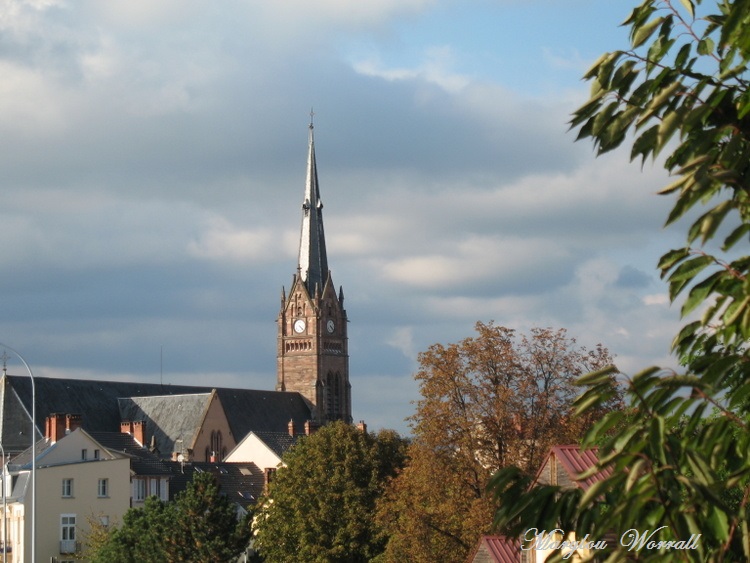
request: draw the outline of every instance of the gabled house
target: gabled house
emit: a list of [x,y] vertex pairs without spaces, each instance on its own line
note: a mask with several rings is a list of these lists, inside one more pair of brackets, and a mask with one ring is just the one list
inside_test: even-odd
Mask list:
[[287,425],[287,432],[252,431],[246,435],[226,457],[226,461],[233,462],[252,462],[263,468],[275,468],[281,465],[283,454],[297,442],[300,437],[309,435],[315,431],[316,427],[311,421],[306,421],[304,425],[304,434],[298,433],[294,421],[290,420]]
[[521,544],[520,540],[512,539],[499,535],[487,535],[481,537],[477,545],[469,556],[470,563],[519,563],[521,560]]
[[583,450],[577,445],[564,445],[562,446],[553,446],[536,475],[534,484],[547,485],[556,485],[566,488],[580,488],[585,491],[593,484],[611,475],[611,469],[600,472],[584,479],[580,479],[580,475],[595,466],[598,462],[598,449]]
[[[90,432],[91,436],[104,446],[111,450],[123,453],[130,458],[130,467],[131,507],[138,508],[143,506],[146,498],[155,496],[166,502],[170,497],[170,482],[172,473],[166,463],[151,452],[137,439],[142,437],[142,428],[145,424],[135,424],[135,433],[129,432]],[[138,432],[140,426],[141,433]]]
[[[542,531],[531,537],[512,539],[501,536],[482,536],[469,558],[467,563],[543,563],[554,551],[555,545],[564,540],[575,544],[575,538],[572,534],[565,538],[556,530]],[[583,450],[577,445],[552,446],[538,471],[532,485],[551,485],[566,488],[579,488],[585,491],[595,483],[611,475],[611,469],[598,472],[591,476],[583,478],[582,475],[598,463],[598,449]],[[565,554],[567,561],[576,562],[587,560],[592,554],[589,549],[581,548]]]
[[[47,435],[36,444],[36,561],[75,561],[81,546],[81,540],[90,527],[90,519],[96,519],[105,526],[114,519],[119,521],[130,506],[130,461],[127,455],[106,448],[77,425],[74,417],[66,417],[67,431],[60,416],[48,418],[46,427]],[[7,465],[8,473],[5,484],[8,491],[8,542],[11,549],[8,561],[30,561],[33,511],[31,490],[32,453],[30,449],[12,459]]]
[[273,477],[277,468],[283,465],[282,457],[286,451],[296,444],[301,437],[308,436],[316,430],[317,426],[311,421],[306,421],[303,427],[304,433],[298,433],[294,421],[290,420],[287,426],[287,432],[250,432],[226,457],[226,462],[239,463],[250,463],[261,469],[264,476],[264,491]]

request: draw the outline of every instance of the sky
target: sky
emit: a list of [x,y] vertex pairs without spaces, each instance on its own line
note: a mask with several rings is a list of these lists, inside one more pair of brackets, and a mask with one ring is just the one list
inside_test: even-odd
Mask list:
[[[627,147],[597,159],[590,142],[576,142],[566,123],[589,89],[580,77],[602,52],[626,47],[627,31],[619,26],[634,5],[624,0],[308,0],[199,2],[192,0],[0,0],[0,341],[20,352],[38,376],[274,389],[276,378],[276,323],[282,286],[289,287],[296,265],[311,107],[315,114],[315,143],[330,267],[335,284],[343,286],[348,317],[353,415],[373,428],[394,428],[405,433],[419,393],[414,379],[418,353],[434,343],[450,344],[472,335],[476,321],[491,321],[523,332],[535,327],[563,327],[583,346],[606,345],[625,374],[652,365],[675,365],[668,348],[679,327],[679,309],[670,305],[655,265],[663,251],[682,245],[682,229],[662,227],[671,201],[654,194],[668,179],[659,165],[629,163]],[[12,357],[8,371],[21,373]]]

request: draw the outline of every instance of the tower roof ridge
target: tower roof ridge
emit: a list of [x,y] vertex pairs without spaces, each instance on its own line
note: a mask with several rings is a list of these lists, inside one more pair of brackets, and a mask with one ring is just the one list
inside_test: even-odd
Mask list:
[[323,286],[328,274],[328,267],[324,233],[322,213],[323,204],[320,197],[314,141],[314,127],[312,119],[312,111],[309,127],[308,158],[305,191],[302,207],[303,212],[301,230],[298,266],[302,280],[305,284],[309,293],[313,294],[316,284]]

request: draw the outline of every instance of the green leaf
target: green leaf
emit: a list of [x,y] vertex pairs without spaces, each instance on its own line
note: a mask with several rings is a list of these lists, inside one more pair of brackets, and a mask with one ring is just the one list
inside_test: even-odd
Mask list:
[[[715,289],[717,285],[722,279],[724,271],[718,271],[713,274],[701,282],[695,285],[690,291],[687,298],[684,303],[681,310],[681,316],[684,317],[704,303],[707,298]],[[681,336],[685,328],[680,333]]]
[[672,282],[687,280],[691,280],[708,266],[714,263],[713,257],[709,255],[700,255],[683,262],[679,265],[669,277],[669,281]]
[[611,53],[604,53],[594,62],[584,74],[583,77],[584,80],[588,80],[598,75],[601,64],[611,56]]
[[661,16],[652,20],[646,24],[636,29],[632,39],[632,47],[636,48],[643,44],[663,22],[665,18]]
[[649,439],[650,449],[649,454],[659,460],[662,464],[666,464],[666,458],[664,448],[665,423],[663,417],[659,416],[655,416],[651,419],[651,423],[649,431]]
[[606,480],[602,480],[594,483],[585,491],[583,495],[579,501],[579,507],[584,507],[590,504],[607,488],[608,484]]
[[657,144],[653,153],[658,154],[670,139],[676,130],[678,129],[682,122],[683,117],[681,112],[675,111],[668,112],[661,122],[658,130],[657,139]]
[[692,0],[681,0],[682,5],[683,5],[690,15],[692,19],[693,18],[695,17],[695,10],[694,5]]
[[727,200],[722,202],[707,212],[695,222],[688,235],[688,242],[693,242],[699,235],[701,238],[701,242],[704,243],[714,235],[717,229],[724,219],[727,213],[735,207],[735,203],[731,200]]
[[675,59],[675,64],[674,62],[676,68],[682,68],[685,64],[690,55],[692,46],[691,43],[685,43],[680,49]]
[[709,55],[714,51],[715,45],[713,41],[710,37],[706,37],[698,42],[697,51],[700,55]]
[[662,277],[664,276],[664,273],[673,267],[679,262],[683,260],[690,255],[691,251],[689,247],[684,247],[686,248],[674,249],[663,255],[660,260],[657,267],[663,272]]
[[640,458],[628,469],[628,476],[625,485],[625,490],[628,491],[632,488],[635,483],[647,470],[647,463],[644,458]]
[[617,367],[613,365],[609,365],[602,369],[585,374],[576,380],[576,385],[582,386],[593,385],[604,382],[609,382],[612,376],[619,374],[619,371]]

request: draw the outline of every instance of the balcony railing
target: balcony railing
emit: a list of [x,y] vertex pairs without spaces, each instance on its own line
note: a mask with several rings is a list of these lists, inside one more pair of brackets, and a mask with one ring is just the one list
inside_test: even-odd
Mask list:
[[60,554],[69,554],[76,553],[80,548],[80,544],[75,540],[60,540]]

